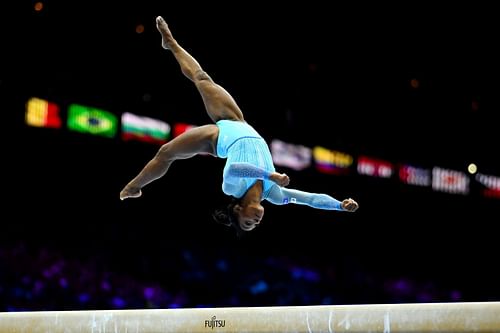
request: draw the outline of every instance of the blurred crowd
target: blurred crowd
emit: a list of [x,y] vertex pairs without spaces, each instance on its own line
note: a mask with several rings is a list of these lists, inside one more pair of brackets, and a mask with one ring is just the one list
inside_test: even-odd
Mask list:
[[[409,276],[399,276],[389,277],[370,272],[358,265],[350,265],[348,271],[333,264],[314,263],[283,256],[254,257],[250,255],[246,258],[237,257],[229,253],[219,254],[215,258],[203,251],[194,251],[188,248],[179,250],[174,268],[171,260],[163,267],[142,257],[142,272],[114,269],[99,256],[82,258],[61,253],[54,249],[42,248],[32,249],[21,242],[10,246],[0,247],[0,311],[84,310],[97,309],[128,309],[251,306],[324,305],[347,304],[459,301],[463,298],[460,291],[441,287],[430,281],[420,281]],[[153,270],[161,273],[154,275],[151,266],[158,266]]]

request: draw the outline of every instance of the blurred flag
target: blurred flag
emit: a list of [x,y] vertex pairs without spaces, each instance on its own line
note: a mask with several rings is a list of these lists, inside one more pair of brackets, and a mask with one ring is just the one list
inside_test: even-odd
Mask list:
[[317,170],[323,173],[332,174],[344,174],[348,172],[350,167],[353,163],[353,156],[339,151],[331,150],[319,146],[315,146],[313,150],[313,156],[315,164]]
[[431,186],[431,173],[430,169],[421,168],[409,165],[401,165],[399,169],[399,177],[401,181],[406,184],[421,186]]
[[62,122],[59,113],[60,110],[58,105],[39,98],[30,98],[26,104],[26,113],[25,120],[27,125],[38,127],[61,128]]
[[107,137],[114,137],[117,131],[118,121],[115,115],[107,111],[101,110],[96,108],[88,107],[76,104],[72,104],[69,106],[67,123],[69,129],[80,132]]
[[123,113],[121,118],[122,126],[122,133],[121,135],[123,140],[135,140],[157,144],[163,144],[168,140],[170,133],[170,125],[163,121],[143,116],[139,116],[131,113],[127,112]]
[[478,173],[477,173],[475,177],[476,180],[482,187],[480,191],[483,196],[493,198],[499,198],[500,200],[500,177]]
[[368,157],[364,156],[359,156],[358,161],[357,170],[359,174],[364,175],[383,178],[389,178],[393,175],[394,171],[394,167],[393,167],[392,163],[382,160]]
[[465,173],[459,171],[441,168],[439,167],[434,167],[432,170],[432,189],[438,191],[456,194],[469,194],[469,179]]
[[311,149],[307,147],[300,145],[296,145],[284,142],[280,140],[274,139],[271,143],[271,152],[274,163],[278,166],[282,166],[290,168],[296,170],[301,170],[305,169],[309,167],[311,163]]
[[191,124],[183,123],[176,123],[174,126],[173,132],[173,136],[176,137],[188,130],[197,126]]

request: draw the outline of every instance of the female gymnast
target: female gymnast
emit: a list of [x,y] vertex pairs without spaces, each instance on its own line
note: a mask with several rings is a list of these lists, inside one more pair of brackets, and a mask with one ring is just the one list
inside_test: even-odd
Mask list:
[[286,174],[276,172],[268,145],[258,132],[245,121],[242,112],[233,98],[225,89],[213,81],[200,65],[174,38],[165,20],[159,16],[156,20],[156,25],[162,37],[162,46],[173,53],[183,74],[194,83],[203,100],[207,113],[214,123],[190,129],[160,147],[157,153],[144,167],[137,176],[128,183],[120,193],[120,200],[140,197],[144,186],[164,176],[174,160],[190,158],[200,153],[207,154],[227,159],[223,172],[223,180],[222,189],[225,194],[232,197],[233,201],[223,209],[216,210],[213,216],[216,221],[235,228],[239,235],[258,226],[264,216],[264,208],[261,203],[266,200],[275,205],[296,204],[306,205],[318,209],[354,212],[358,209],[358,203],[351,198],[340,201],[326,194],[312,193],[286,188],[290,181]]

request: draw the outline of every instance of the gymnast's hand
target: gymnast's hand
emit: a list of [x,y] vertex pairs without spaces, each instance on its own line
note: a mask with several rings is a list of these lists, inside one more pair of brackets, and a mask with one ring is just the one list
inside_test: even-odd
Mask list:
[[289,185],[290,181],[290,180],[289,176],[283,173],[284,174],[276,173],[278,172],[273,172],[269,177],[270,180],[274,182],[278,185],[281,186],[285,186]]
[[356,211],[359,207],[358,203],[352,199],[350,198],[342,201],[342,207],[345,211],[352,212]]
[[120,200],[124,200],[128,198],[137,198],[141,196],[142,194],[142,193],[141,189],[133,187],[127,185],[120,193]]

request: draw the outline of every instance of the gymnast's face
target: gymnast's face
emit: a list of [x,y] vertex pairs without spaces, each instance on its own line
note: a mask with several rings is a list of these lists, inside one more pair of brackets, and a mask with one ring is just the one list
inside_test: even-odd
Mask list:
[[245,231],[250,231],[257,227],[260,223],[264,215],[264,207],[258,203],[253,205],[248,205],[244,206],[238,205],[235,206],[235,211],[237,215],[239,224],[241,229]]

